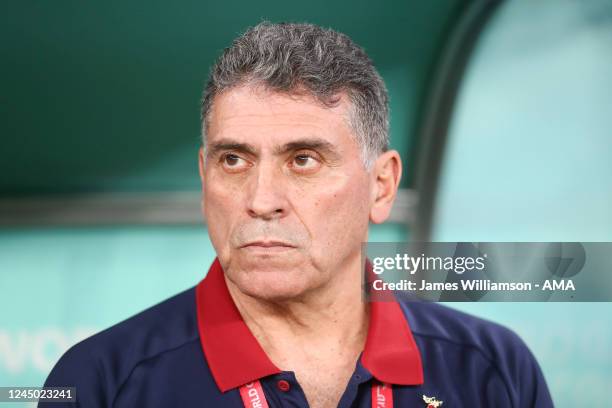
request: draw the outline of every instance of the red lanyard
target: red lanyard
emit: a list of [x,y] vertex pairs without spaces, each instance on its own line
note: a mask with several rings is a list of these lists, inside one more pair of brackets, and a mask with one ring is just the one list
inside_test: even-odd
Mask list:
[[[245,408],[269,408],[263,389],[259,380],[258,380],[240,387],[240,394]],[[390,384],[382,383],[373,383],[371,390],[372,404],[372,408],[393,408],[393,402],[392,387]]]

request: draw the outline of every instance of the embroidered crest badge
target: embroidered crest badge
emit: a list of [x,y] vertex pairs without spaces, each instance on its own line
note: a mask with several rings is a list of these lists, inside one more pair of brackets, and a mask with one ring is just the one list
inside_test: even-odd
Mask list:
[[427,408],[436,408],[440,407],[443,403],[443,401],[439,401],[435,398],[437,397],[428,397],[425,395],[423,395],[423,400],[427,405],[428,403]]

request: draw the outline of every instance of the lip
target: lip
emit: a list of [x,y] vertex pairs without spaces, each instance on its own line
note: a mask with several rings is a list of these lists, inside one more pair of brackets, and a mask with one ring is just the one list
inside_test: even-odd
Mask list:
[[295,246],[285,242],[272,240],[260,240],[256,241],[252,241],[240,247],[243,248],[250,249],[271,250],[284,250],[291,249],[295,248]]

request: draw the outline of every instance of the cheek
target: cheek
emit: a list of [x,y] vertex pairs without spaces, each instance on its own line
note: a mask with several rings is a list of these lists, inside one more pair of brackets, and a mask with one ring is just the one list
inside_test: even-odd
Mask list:
[[234,188],[220,180],[216,180],[212,177],[208,177],[205,181],[203,192],[203,210],[207,223],[209,234],[214,247],[220,249],[220,246],[228,245],[232,222],[236,217],[238,205],[238,200],[239,196]]
[[350,179],[333,188],[328,189],[313,196],[314,200],[302,201],[308,204],[307,216],[310,220],[305,220],[306,224],[312,225],[311,232],[315,242],[324,248],[341,246],[353,241],[363,241],[367,232],[369,210],[368,206],[369,190],[367,186],[367,181]]

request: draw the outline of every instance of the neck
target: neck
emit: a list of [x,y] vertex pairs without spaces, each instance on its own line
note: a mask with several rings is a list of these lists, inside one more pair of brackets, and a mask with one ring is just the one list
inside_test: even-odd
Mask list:
[[366,303],[362,300],[361,287],[361,260],[358,256],[356,261],[348,264],[343,270],[334,272],[333,277],[327,284],[297,299],[277,301],[256,298],[243,293],[231,281],[226,278],[228,289],[245,322],[271,360],[281,369],[291,371],[295,353],[306,355],[316,352],[318,356],[332,360],[339,359],[351,360],[353,365],[364,346],[367,333],[368,313]]

